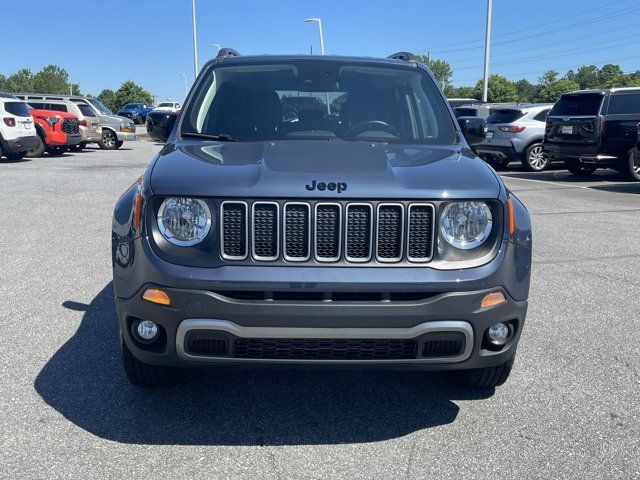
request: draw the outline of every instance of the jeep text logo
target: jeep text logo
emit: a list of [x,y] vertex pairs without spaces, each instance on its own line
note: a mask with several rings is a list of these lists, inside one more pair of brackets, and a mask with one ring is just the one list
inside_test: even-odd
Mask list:
[[327,190],[332,191],[337,191],[337,193],[342,193],[348,189],[347,183],[342,182],[338,183],[332,182],[328,183],[320,182],[313,180],[310,184],[306,185],[306,189],[310,191],[318,190],[321,191]]

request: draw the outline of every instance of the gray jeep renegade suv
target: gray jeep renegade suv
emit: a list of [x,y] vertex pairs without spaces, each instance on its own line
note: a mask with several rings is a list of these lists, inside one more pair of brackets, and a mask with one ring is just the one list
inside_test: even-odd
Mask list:
[[[126,191],[115,206],[112,237],[115,302],[120,325],[124,369],[131,383],[143,386],[162,386],[177,380],[185,368],[238,365],[320,365],[447,370],[469,385],[488,388],[504,383],[511,369],[526,315],[531,261],[531,230],[528,212],[489,166],[471,151],[451,110],[428,69],[403,52],[385,59],[312,56],[240,56],[235,50],[223,49],[200,73],[163,147],[143,176]],[[313,98],[309,101],[291,102],[291,97]]]

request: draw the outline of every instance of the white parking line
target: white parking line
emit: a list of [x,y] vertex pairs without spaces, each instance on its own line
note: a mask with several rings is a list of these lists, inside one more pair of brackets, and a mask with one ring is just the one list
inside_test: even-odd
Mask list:
[[555,185],[560,186],[566,188],[572,188],[591,189],[591,187],[589,186],[573,185],[569,184],[543,180],[528,179],[512,176],[505,175],[501,177],[504,178],[513,179],[522,181],[539,183]]

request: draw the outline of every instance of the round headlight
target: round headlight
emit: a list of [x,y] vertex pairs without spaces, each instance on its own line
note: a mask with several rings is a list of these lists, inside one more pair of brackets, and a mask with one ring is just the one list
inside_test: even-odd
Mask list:
[[211,213],[206,203],[202,200],[189,198],[167,198],[161,205],[158,212],[157,221],[159,229],[164,238],[174,245],[181,246],[191,246],[196,244],[203,240],[209,231],[211,226]]
[[458,249],[466,250],[475,248],[481,245],[490,235],[492,228],[492,214],[487,204],[483,202],[473,201],[466,201],[462,202],[454,202],[447,204],[444,208],[441,218],[440,230],[443,237],[450,245]]

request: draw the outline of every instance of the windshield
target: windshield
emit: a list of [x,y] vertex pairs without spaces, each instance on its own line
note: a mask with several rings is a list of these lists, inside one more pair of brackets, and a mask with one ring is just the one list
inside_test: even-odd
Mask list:
[[123,108],[123,110],[131,109],[135,109],[139,107],[141,105],[139,104],[126,104]]
[[182,126],[182,134],[198,134],[220,136],[246,141],[313,139],[336,139],[408,143],[453,144],[456,140],[455,129],[445,102],[432,79],[421,69],[402,66],[356,63],[332,60],[305,59],[282,63],[272,63],[213,66],[206,72],[187,109]]
[[98,100],[94,98],[88,98],[87,101],[88,101],[101,113],[105,115],[114,115],[112,111],[111,111],[103,104]]
[[160,103],[159,102],[158,107],[172,107],[175,105],[172,103]]
[[596,93],[591,94],[563,95],[553,107],[548,115],[571,116],[594,116],[598,114],[603,97],[603,95]]

